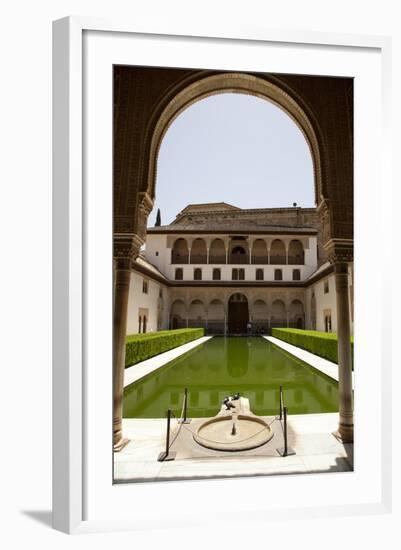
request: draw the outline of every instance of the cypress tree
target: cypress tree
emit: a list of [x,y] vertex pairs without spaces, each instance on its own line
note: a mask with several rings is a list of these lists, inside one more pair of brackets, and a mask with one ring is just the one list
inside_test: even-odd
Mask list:
[[161,217],[160,208],[158,208],[156,218],[155,226],[161,226]]

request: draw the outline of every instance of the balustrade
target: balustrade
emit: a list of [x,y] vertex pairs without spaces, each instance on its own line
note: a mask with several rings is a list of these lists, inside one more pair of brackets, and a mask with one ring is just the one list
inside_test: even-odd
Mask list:
[[295,256],[288,256],[288,264],[291,265],[304,265],[304,256],[302,255],[297,255]]
[[210,255],[209,258],[209,264],[226,264],[226,260],[227,260],[225,253],[224,255]]
[[172,254],[171,263],[174,264],[188,264],[189,260],[189,256],[188,255]]
[[205,255],[195,255],[191,254],[190,259],[190,263],[193,264],[207,264],[207,256]]
[[249,260],[250,258],[248,254],[231,254],[229,257],[229,264],[234,265],[239,265],[250,264]]
[[282,255],[271,255],[270,258],[270,264],[277,265],[285,265],[286,263],[286,256]]
[[255,265],[267,265],[268,263],[268,256],[266,255],[260,256],[262,255],[252,255],[251,259],[251,263]]

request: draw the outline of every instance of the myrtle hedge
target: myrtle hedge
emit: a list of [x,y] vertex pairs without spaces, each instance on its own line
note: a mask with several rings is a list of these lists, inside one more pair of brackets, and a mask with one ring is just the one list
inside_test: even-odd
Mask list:
[[193,329],[188,329],[166,330],[153,333],[127,335],[126,340],[125,367],[128,367],[176,347],[204,336],[204,328],[195,328]]
[[[335,363],[338,363],[338,354],[337,345],[338,343],[337,334],[309,330],[278,328],[272,328],[272,336],[299,347]],[[353,336],[351,339],[352,360],[353,362],[354,346]]]

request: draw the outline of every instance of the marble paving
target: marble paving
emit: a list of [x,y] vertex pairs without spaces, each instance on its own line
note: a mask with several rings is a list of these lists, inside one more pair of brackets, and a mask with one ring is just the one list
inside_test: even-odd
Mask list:
[[124,387],[126,387],[142,378],[152,372],[162,367],[174,359],[195,348],[212,338],[212,336],[205,336],[177,347],[134,365],[125,369],[124,376]]
[[321,372],[337,381],[338,381],[338,365],[314,354],[298,347],[271,336],[262,336],[267,340],[287,352],[310,365]]
[[288,446],[294,448],[296,455],[284,457],[278,456],[277,449],[283,447],[283,434],[281,421],[272,417],[266,419],[272,426],[275,432],[273,439],[259,448],[238,453],[220,452],[207,449],[199,445],[193,440],[192,433],[203,419],[194,419],[189,425],[172,425],[172,443],[170,450],[177,453],[174,461],[157,462],[157,457],[165,448],[166,423],[165,419],[123,419],[123,434],[131,440],[122,452],[114,454],[114,476],[116,482],[136,482],[265,475],[348,471],[353,471],[353,445],[340,443],[332,434],[337,428],[338,413],[320,414],[294,415],[288,418]]

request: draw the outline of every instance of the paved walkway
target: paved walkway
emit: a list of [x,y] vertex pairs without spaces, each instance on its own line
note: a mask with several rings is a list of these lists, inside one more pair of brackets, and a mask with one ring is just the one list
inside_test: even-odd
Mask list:
[[124,376],[124,387],[126,387],[154,371],[160,368],[171,361],[202,344],[211,338],[211,336],[206,336],[193,341],[192,341],[160,354],[147,360],[143,361],[125,369]]
[[264,338],[280,348],[308,364],[337,381],[338,381],[338,365],[314,354],[293,345],[271,336],[264,336]]
[[276,419],[272,425],[274,436],[269,442],[257,449],[236,453],[213,451],[200,446],[193,439],[192,433],[203,419],[194,419],[189,425],[182,425],[178,436],[174,439],[178,427],[174,421],[172,427],[173,434],[171,450],[177,453],[174,461],[158,462],[156,457],[164,450],[166,431],[166,419],[123,419],[123,433],[131,440],[121,453],[114,453],[114,476],[116,482],[149,481],[158,481],[243,476],[348,471],[353,471],[353,445],[340,443],[332,434],[338,427],[338,413],[295,415],[288,417],[288,431],[289,445],[297,454],[283,458],[275,450],[283,446],[282,424]]

